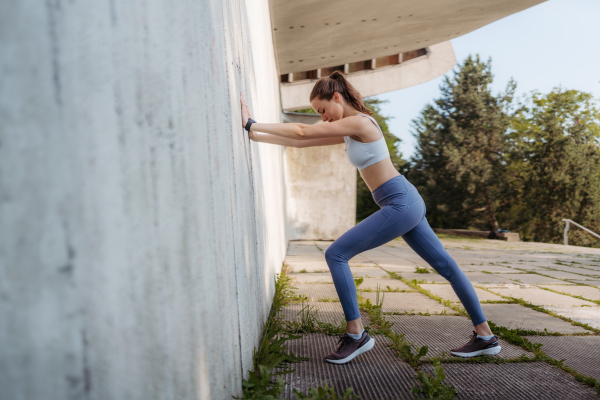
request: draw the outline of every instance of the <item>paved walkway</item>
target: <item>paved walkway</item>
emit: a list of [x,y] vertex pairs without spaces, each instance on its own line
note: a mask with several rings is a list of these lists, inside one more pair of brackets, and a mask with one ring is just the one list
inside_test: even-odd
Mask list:
[[[574,324],[578,322],[600,330],[600,250],[569,246],[529,243],[512,243],[480,239],[465,239],[440,235],[444,244],[474,285],[487,318],[496,325],[510,329],[517,336],[500,340],[503,350],[498,356],[486,357],[478,363],[458,363],[446,352],[465,343],[473,330],[470,321],[461,313],[462,309],[449,284],[423,261],[400,239],[361,254],[351,260],[350,265],[355,278],[364,277],[358,288],[359,294],[375,303],[377,285],[386,290],[382,308],[386,319],[393,324],[392,329],[417,346],[428,346],[429,350],[420,370],[433,373],[432,357],[441,357],[447,382],[456,388],[460,399],[599,399],[593,388],[576,380],[577,373],[600,380],[600,335],[594,331]],[[309,357],[309,361],[291,365],[297,372],[283,376],[286,386],[284,398],[293,399],[292,388],[306,393],[307,388],[322,385],[325,380],[340,394],[349,386],[362,399],[412,399],[411,388],[417,384],[415,369],[388,346],[390,339],[384,335],[375,335],[376,347],[345,365],[335,365],[323,361],[323,356],[336,348],[337,337],[312,332],[299,339],[286,342],[286,346],[297,355]],[[305,304],[317,311],[317,320],[338,325],[343,319],[343,313],[323,253],[332,242],[322,241],[290,241],[286,262],[296,294],[306,300]],[[515,337],[539,343],[545,355],[556,360],[564,360],[562,369],[547,361],[533,361],[534,354],[516,342]],[[287,319],[299,319],[298,313],[303,304],[297,303],[288,306],[284,311]],[[370,324],[368,313],[362,312],[364,325]],[[390,273],[401,276],[402,280],[392,278]]]

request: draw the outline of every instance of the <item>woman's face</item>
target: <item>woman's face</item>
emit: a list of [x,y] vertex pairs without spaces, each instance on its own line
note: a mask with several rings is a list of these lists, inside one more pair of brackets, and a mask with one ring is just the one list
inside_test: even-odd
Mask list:
[[339,93],[335,92],[331,100],[318,99],[318,97],[314,98],[311,104],[312,108],[319,114],[320,114],[324,122],[330,122],[339,120],[343,118],[344,110],[342,104],[342,99]]

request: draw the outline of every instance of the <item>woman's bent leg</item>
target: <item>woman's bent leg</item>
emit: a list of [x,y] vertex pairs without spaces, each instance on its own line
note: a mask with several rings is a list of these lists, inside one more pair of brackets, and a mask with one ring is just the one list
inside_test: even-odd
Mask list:
[[429,225],[425,217],[413,228],[413,229],[402,236],[406,243],[421,257],[442,276],[449,281],[456,294],[459,298],[472,321],[473,325],[478,325],[486,321],[484,314],[475,291],[471,283],[452,257],[448,253]]

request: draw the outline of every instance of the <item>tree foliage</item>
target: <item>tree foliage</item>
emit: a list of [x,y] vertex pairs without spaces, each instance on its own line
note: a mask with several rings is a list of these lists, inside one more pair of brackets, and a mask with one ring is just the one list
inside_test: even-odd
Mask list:
[[[417,154],[412,158],[408,177],[419,189],[426,202],[428,220],[432,226],[443,228],[507,229],[521,233],[522,239],[557,243],[561,243],[564,224],[561,219],[571,219],[595,231],[600,231],[600,110],[590,94],[572,90],[555,89],[550,94],[531,93],[518,102],[513,100],[516,84],[511,79],[504,92],[493,95],[489,88],[492,82],[491,61],[483,62],[476,56],[469,56],[441,86],[441,97],[425,107],[420,116],[413,121],[414,134],[418,142]],[[570,243],[575,244],[600,246],[598,239],[574,229],[570,234]]]
[[[596,232],[600,231],[600,110],[589,93],[557,88],[548,94],[533,93],[521,103],[513,119],[511,138],[511,151],[508,177],[517,194],[505,211],[505,218],[525,239],[546,242],[561,242],[564,225],[561,219],[571,219]],[[575,227],[569,234],[571,244],[599,246],[599,240]]]
[[442,96],[423,110],[421,116],[413,121],[418,143],[417,154],[414,158],[410,176],[426,200],[430,223],[439,227],[453,227],[471,225],[495,230],[499,228],[496,214],[504,190],[503,177],[506,173],[507,131],[510,121],[507,112],[511,105],[516,84],[510,81],[504,93],[493,95],[490,88],[493,78],[491,71],[491,59],[484,63],[477,57],[469,56],[451,78],[447,75],[441,88]]

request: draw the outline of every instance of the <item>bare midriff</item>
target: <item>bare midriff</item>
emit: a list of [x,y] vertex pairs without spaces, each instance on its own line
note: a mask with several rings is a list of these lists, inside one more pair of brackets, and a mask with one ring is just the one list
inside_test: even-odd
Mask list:
[[390,157],[388,157],[359,171],[363,179],[371,192],[389,180],[397,176],[401,175],[394,167],[391,161]]

